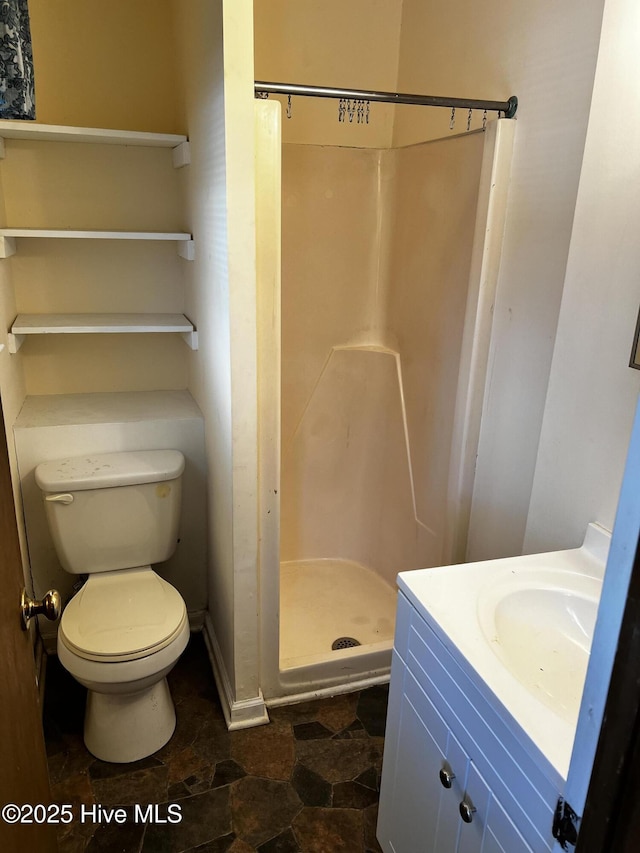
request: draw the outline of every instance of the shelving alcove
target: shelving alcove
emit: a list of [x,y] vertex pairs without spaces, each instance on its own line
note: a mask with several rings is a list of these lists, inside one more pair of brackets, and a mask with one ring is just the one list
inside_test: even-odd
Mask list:
[[[16,317],[8,335],[8,351],[15,354],[28,335],[59,334],[158,333],[179,333],[193,351],[198,347],[197,332],[189,319],[182,314],[166,314],[150,313],[68,314],[21,314]],[[181,168],[190,164],[190,147],[186,135],[35,124],[18,121],[2,121],[0,125],[0,160],[6,156],[5,139],[163,148],[171,148],[173,168]],[[169,232],[102,230],[43,229],[6,227],[0,229],[0,258],[8,258],[15,254],[21,238],[38,239],[139,240],[146,241],[172,241],[177,243],[178,254],[184,259],[191,261],[195,256],[195,245],[191,233]]]

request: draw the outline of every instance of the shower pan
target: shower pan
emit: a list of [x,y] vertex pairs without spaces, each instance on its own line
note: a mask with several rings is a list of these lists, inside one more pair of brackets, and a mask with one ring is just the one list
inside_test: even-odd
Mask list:
[[491,330],[491,305],[498,272],[514,123],[505,119],[488,123],[486,132],[467,133],[394,150],[280,143],[279,104],[256,100],[258,167],[257,191],[261,548],[260,555],[261,687],[268,705],[354,689],[388,678],[395,620],[397,572],[463,560]]

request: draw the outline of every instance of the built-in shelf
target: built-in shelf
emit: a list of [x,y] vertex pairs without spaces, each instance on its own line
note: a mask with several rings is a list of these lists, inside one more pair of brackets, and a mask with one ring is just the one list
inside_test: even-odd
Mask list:
[[180,256],[188,260],[194,260],[194,243],[191,234],[180,232],[147,232],[53,229],[9,228],[1,228],[0,233],[0,258],[7,258],[16,253],[15,239],[20,238],[55,239],[127,240],[174,241],[179,243],[178,252]]
[[[115,313],[111,314],[28,314],[18,315],[8,335],[7,347],[10,353],[16,353],[28,335],[59,334],[153,333],[179,333],[191,349],[198,349],[198,337],[192,323],[182,314],[149,314]],[[188,139],[184,135],[38,124],[29,122],[0,120],[0,158],[5,156],[5,139],[165,148],[172,149],[173,166],[179,168],[190,164],[190,149]],[[191,234],[179,232],[140,232],[134,231],[13,228],[1,228],[0,233],[0,258],[7,258],[16,253],[16,242],[22,238],[163,241],[177,241],[179,255],[188,260],[194,260],[194,242]]]
[[155,147],[174,148],[187,141],[187,137],[183,135],[121,130],[40,124],[22,121],[2,120],[0,124],[0,138],[26,140],[54,141]]
[[0,120],[0,159],[5,157],[4,139],[100,144],[143,147],[171,148],[174,168],[180,168],[190,163],[190,147],[186,135],[174,134],[66,126],[39,124],[22,121]]
[[8,345],[10,353],[17,353],[27,335],[62,334],[167,333],[179,333],[191,349],[195,350],[198,346],[197,334],[192,323],[183,314],[102,313],[100,314],[22,314],[17,316],[8,335]]

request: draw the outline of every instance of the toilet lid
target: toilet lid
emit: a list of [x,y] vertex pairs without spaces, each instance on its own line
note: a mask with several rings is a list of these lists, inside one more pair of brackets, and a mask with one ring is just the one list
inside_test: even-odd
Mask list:
[[60,628],[67,646],[81,656],[93,659],[106,659],[129,660],[144,656],[168,644],[181,630],[186,618],[186,608],[180,593],[148,567],[89,575],[88,580],[78,593],[69,601],[63,613]]

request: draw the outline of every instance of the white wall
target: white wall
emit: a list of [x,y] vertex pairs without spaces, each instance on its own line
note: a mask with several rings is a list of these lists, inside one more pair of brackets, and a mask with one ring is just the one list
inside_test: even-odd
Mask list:
[[254,142],[252,8],[249,0],[196,0],[186,5],[175,1],[176,38],[180,49],[186,127],[191,143],[191,163],[188,174],[186,221],[195,238],[195,260],[186,275],[187,313],[194,321],[199,331],[200,350],[191,357],[189,386],[205,417],[209,500],[209,625],[218,684],[232,722],[258,699],[257,453],[256,348]]
[[566,278],[525,539],[526,552],[572,547],[580,543],[588,522],[596,521],[612,529],[640,382],[640,373],[628,366],[640,298],[640,242],[637,231],[640,220],[640,88],[640,8],[635,0],[607,0],[584,158],[577,201]]
[[[404,0],[398,78],[398,89],[455,96],[504,99],[515,93],[520,100],[502,260],[495,305],[488,387],[484,405],[470,527],[468,558],[475,560],[521,553],[567,256],[595,66],[603,0],[569,0],[561,4],[549,0],[533,3],[493,0],[479,4],[463,0]],[[448,133],[448,111],[398,108],[394,131],[394,145]],[[457,116],[456,130],[466,126],[465,117]]]
[[[0,389],[2,408],[6,434],[15,504],[25,580],[30,590],[31,586],[28,576],[28,558],[19,487],[19,480],[14,445],[11,433],[11,427],[23,403],[26,393],[26,388],[22,363],[9,353],[7,333],[16,315],[17,311],[10,263],[0,260],[0,346]],[[0,174],[0,222],[6,225],[6,215],[2,182]]]

